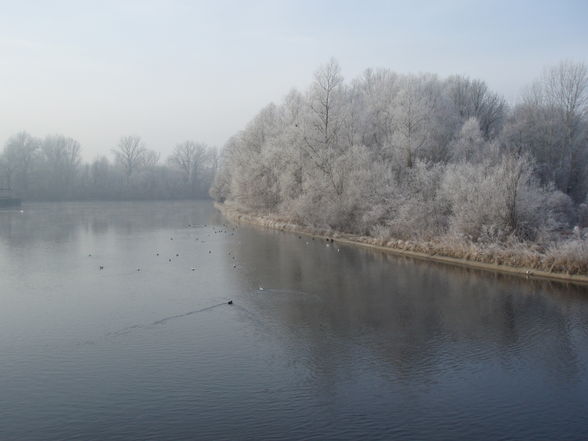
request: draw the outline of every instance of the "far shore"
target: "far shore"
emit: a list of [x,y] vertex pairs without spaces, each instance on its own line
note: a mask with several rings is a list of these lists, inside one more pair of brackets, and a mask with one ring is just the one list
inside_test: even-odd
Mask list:
[[[509,259],[508,264],[498,263],[487,260],[503,260],[498,256],[481,253],[476,253],[475,257],[481,260],[475,260],[465,257],[466,253],[452,248],[451,252],[454,256],[445,255],[442,251],[447,251],[447,247],[429,243],[418,243],[400,240],[396,241],[389,241],[384,244],[376,238],[349,234],[328,230],[321,230],[296,224],[270,216],[257,215],[246,213],[231,205],[215,202],[215,207],[231,222],[241,222],[256,226],[300,234],[325,240],[329,239],[341,244],[356,246],[377,250],[396,255],[440,263],[514,275],[531,279],[540,279],[588,286],[588,275],[580,274],[569,274],[564,272],[548,271],[523,265],[516,265],[519,260],[522,264],[522,259]],[[462,254],[463,258],[455,256]]]

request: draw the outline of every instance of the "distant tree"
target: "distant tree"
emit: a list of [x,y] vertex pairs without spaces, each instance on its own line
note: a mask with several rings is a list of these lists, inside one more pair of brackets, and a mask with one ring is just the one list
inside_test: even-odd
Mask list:
[[40,151],[43,171],[46,175],[44,188],[40,189],[41,194],[45,194],[54,199],[67,199],[73,195],[75,179],[81,163],[81,147],[79,142],[71,138],[66,137],[62,135],[54,135],[48,136],[42,141]]
[[107,157],[103,156],[99,156],[90,164],[88,188],[87,190],[89,198],[96,199],[118,199],[120,196],[120,186],[122,183],[123,178],[119,172],[111,164]]
[[180,170],[185,180],[191,188],[193,187],[198,170],[202,166],[207,154],[207,146],[203,144],[188,140],[182,143],[177,144],[171,156],[169,157],[168,162]]
[[113,151],[117,163],[123,168],[126,178],[127,183],[129,183],[131,176],[139,170],[145,165],[147,150],[144,145],[144,143],[139,136],[123,136],[120,140],[117,146]]
[[15,135],[8,140],[2,154],[4,169],[10,184],[14,187],[17,192],[26,197],[30,184],[30,179],[35,159],[39,149],[40,144],[39,140],[33,137],[28,133],[24,131]]
[[160,153],[153,150],[146,149],[143,155],[143,157],[142,166],[147,169],[151,169],[155,167],[159,164],[161,154]]

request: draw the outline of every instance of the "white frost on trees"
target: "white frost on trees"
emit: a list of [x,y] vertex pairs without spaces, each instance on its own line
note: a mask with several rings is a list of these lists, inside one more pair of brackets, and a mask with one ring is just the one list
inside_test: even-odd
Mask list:
[[280,105],[272,104],[263,109],[245,129],[232,138],[223,151],[222,164],[211,192],[217,199],[233,201],[245,209],[283,215],[299,222],[323,228],[389,237],[428,238],[451,234],[477,241],[500,241],[514,239],[532,239],[580,219],[585,210],[570,199],[586,201],[588,186],[588,127],[585,98],[585,68],[565,63],[548,74],[524,102],[509,110],[502,98],[489,90],[484,82],[456,76],[443,81],[430,74],[402,75],[383,69],[366,71],[348,85],[344,83],[338,63],[331,59],[315,73],[314,81],[305,93],[291,91]]

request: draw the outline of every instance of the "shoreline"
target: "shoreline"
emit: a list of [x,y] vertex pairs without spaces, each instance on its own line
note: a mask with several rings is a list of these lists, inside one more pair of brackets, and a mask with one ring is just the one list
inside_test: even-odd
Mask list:
[[[356,246],[379,251],[394,255],[413,258],[418,260],[434,262],[498,273],[508,274],[531,279],[554,281],[562,283],[571,283],[575,285],[588,286],[588,276],[558,272],[550,272],[523,266],[516,266],[485,262],[469,259],[411,250],[374,243],[376,239],[370,237],[354,235],[332,231],[323,231],[276,219],[272,219],[268,216],[256,215],[245,213],[232,206],[220,203],[214,201],[214,205],[230,222],[242,222],[254,226],[286,232],[301,234],[307,236],[326,240],[329,239],[338,243],[352,246]],[[405,243],[403,240],[398,243]]]

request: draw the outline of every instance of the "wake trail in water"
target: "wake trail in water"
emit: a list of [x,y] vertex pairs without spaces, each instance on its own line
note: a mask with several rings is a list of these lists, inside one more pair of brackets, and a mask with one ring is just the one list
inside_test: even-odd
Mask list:
[[223,302],[218,304],[195,310],[184,313],[166,317],[152,322],[147,324],[137,324],[126,327],[119,330],[107,333],[105,337],[115,337],[127,334],[136,329],[142,329],[150,327],[164,324],[169,321],[186,317],[199,313],[214,309],[227,304],[227,302]]
[[248,309],[240,305],[236,304],[235,303],[234,308],[239,310],[245,313],[251,321],[262,327],[267,327],[267,325],[263,320],[259,318],[259,316]]

